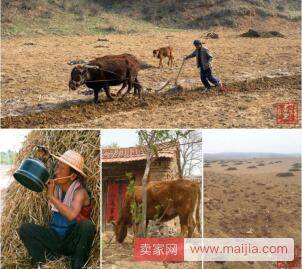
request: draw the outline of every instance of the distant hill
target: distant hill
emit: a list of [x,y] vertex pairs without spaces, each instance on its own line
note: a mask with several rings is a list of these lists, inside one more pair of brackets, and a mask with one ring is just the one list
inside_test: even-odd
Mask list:
[[260,158],[299,158],[301,154],[291,154],[271,153],[261,153],[257,152],[243,153],[234,152],[230,152],[228,153],[220,153],[208,154],[204,154],[204,160],[208,161],[217,160],[232,160]]
[[291,0],[287,1],[283,0],[151,0],[147,1],[135,0],[22,0],[1,0],[2,8],[1,18],[3,35],[12,35],[20,33],[55,34],[65,35],[88,34],[98,34],[114,32],[122,33],[143,32],[158,26],[162,27],[188,29],[205,29],[217,26],[235,27],[245,23],[245,21],[264,21],[269,18],[282,19],[296,22],[300,21],[300,0]]
[[254,17],[255,20],[260,19],[262,20],[271,17],[278,17],[293,20],[300,20],[300,0],[215,0],[151,0],[147,1],[133,0],[124,1],[114,0],[98,0],[105,8],[112,11],[126,14],[130,16],[148,21],[158,25],[173,27],[190,28],[206,28],[216,26],[236,26],[238,17]]
[[135,18],[131,18],[122,14],[116,14],[114,11],[106,10],[101,4],[94,1],[80,0],[1,0],[2,5],[1,20],[2,37],[8,37],[18,35],[24,36],[39,35],[58,35],[62,36],[71,35],[99,35],[111,33],[130,34],[128,33],[155,31],[158,27],[153,24]]

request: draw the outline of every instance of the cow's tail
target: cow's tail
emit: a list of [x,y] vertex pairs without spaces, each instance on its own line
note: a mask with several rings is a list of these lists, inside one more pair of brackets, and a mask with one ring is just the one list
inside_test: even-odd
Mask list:
[[199,187],[198,186],[197,199],[197,206],[195,214],[195,220],[198,232],[199,232],[199,233],[201,237],[201,231],[200,216],[200,211],[201,195],[201,191]]

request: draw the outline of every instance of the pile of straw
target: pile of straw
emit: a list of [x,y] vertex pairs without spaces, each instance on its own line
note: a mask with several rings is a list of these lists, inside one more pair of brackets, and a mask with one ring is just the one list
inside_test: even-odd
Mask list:
[[[91,269],[99,268],[100,264],[100,209],[99,205],[100,199],[100,171],[99,167],[100,163],[100,139],[98,131],[78,131],[74,130],[68,131],[54,131],[48,130],[44,131],[31,131],[17,156],[15,163],[15,170],[19,166],[23,159],[27,158],[32,153],[32,149],[37,145],[44,145],[54,154],[59,155],[63,154],[67,149],[72,149],[80,153],[84,156],[85,162],[84,172],[88,175],[87,182],[87,188],[91,191],[93,199],[93,221],[97,228],[97,233],[94,242],[87,268]],[[2,256],[1,258],[3,268],[20,268],[24,269],[31,268],[30,259],[24,246],[18,237],[17,230],[21,223],[29,222],[41,225],[47,225],[50,217],[50,211],[46,197],[46,191],[39,193],[33,192],[25,188],[15,181],[10,186],[4,196],[4,206],[2,214],[1,229]],[[64,257],[59,260],[48,262],[45,268],[54,269],[65,269],[69,268],[67,261]],[[46,164],[53,176],[53,172],[55,168],[57,161],[50,158]]]

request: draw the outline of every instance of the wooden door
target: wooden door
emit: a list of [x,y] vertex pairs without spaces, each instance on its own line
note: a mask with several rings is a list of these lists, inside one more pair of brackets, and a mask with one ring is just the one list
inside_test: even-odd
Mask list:
[[118,217],[118,192],[119,186],[118,184],[113,182],[109,182],[107,186],[107,201],[106,218],[106,222],[109,223],[112,221],[116,221]]

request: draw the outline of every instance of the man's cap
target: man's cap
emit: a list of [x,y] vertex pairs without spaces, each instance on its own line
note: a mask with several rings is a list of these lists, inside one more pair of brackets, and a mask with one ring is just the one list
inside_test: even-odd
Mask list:
[[193,42],[193,46],[194,44],[195,46],[205,44],[199,40],[194,40]]

